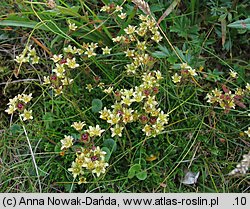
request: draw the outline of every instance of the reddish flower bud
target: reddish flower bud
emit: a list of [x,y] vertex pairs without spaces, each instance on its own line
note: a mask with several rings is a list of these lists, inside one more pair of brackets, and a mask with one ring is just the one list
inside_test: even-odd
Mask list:
[[88,143],[89,139],[89,134],[87,133],[85,133],[81,135],[81,139],[84,143]]
[[144,124],[146,124],[148,121],[148,117],[144,115],[141,115],[140,117],[140,121]]
[[101,79],[100,76],[94,76],[93,78],[96,83],[99,83]]
[[55,75],[51,75],[50,78],[51,81],[56,81],[57,80],[57,76]]
[[19,111],[25,110],[24,109],[24,104],[22,103],[18,103],[16,106]]
[[151,117],[150,119],[150,123],[153,124],[155,124],[157,120],[157,118],[155,117]]
[[60,59],[60,64],[64,64],[68,62],[67,61],[66,59],[62,59],[61,61]]
[[91,161],[95,161],[99,159],[98,158],[97,156],[92,156],[91,159]]
[[153,87],[153,89],[152,89],[154,94],[158,94],[159,92],[159,88],[157,87]]
[[146,95],[144,96],[149,96],[150,94],[150,90],[146,89],[142,92]]

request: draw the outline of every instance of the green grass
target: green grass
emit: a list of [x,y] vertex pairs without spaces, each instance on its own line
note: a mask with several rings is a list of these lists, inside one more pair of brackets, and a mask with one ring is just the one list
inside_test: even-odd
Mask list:
[[[232,176],[228,175],[242,159],[243,155],[249,153],[249,137],[245,132],[250,125],[249,114],[249,90],[239,100],[243,103],[226,112],[220,105],[207,103],[206,95],[216,88],[222,90],[223,84],[233,92],[238,88],[245,89],[250,77],[249,55],[247,52],[249,29],[226,27],[226,37],[224,47],[222,43],[221,18],[228,24],[248,18],[247,10],[250,6],[246,1],[235,4],[230,1],[181,1],[160,24],[163,39],[160,43],[150,42],[146,51],[152,58],[136,75],[128,76],[124,68],[132,60],[124,55],[126,48],[135,49],[135,44],[117,44],[112,41],[112,37],[123,34],[127,25],[139,25],[138,15],[143,13],[130,2],[125,2],[123,12],[127,12],[127,18],[123,20],[117,18],[117,13],[109,15],[99,9],[110,1],[58,0],[56,9],[50,9],[44,3],[9,0],[0,4],[0,74],[0,192],[178,192],[249,192],[249,174]],[[92,103],[93,99],[100,99],[103,107],[111,108],[115,101],[115,97],[104,93],[98,85],[103,82],[106,88],[113,85],[114,89],[130,89],[140,85],[143,70],[147,72],[155,70],[161,71],[163,78],[160,82],[157,98],[158,105],[165,113],[169,113],[169,121],[160,135],[146,137],[141,130],[144,125],[139,122],[126,124],[122,137],[111,137],[110,125],[100,118],[98,111],[93,111]],[[61,141],[65,135],[71,135],[75,138],[80,138],[79,133],[70,126],[77,121],[86,121],[86,127],[99,124],[105,131],[100,137],[92,138],[96,146],[104,147],[106,139],[112,138],[117,145],[117,150],[111,153],[105,173],[97,178],[87,173],[87,183],[79,185],[68,170],[75,159],[75,154],[79,146],[88,146],[77,142],[72,148],[61,152]],[[63,95],[55,96],[49,85],[43,85],[43,76],[49,76],[56,65],[50,59],[50,54],[63,54],[63,48],[70,44],[79,48],[84,43],[96,42],[100,46],[96,51],[97,57],[75,56],[79,67],[68,71],[68,76],[75,81],[64,90]],[[29,102],[34,119],[29,121],[21,121],[17,113],[9,115],[5,112],[9,99],[23,93],[32,93],[33,99]],[[23,63],[20,65],[13,60],[18,55],[31,43],[41,60],[38,64]],[[176,73],[181,74],[180,66],[182,62],[188,63],[199,75],[194,77],[186,76],[184,71],[182,82],[174,84],[171,77]],[[156,22],[173,1],[148,1]],[[197,183],[188,185],[181,183],[187,171],[200,172]],[[148,174],[144,180],[136,177],[138,170],[130,177],[131,167],[139,164],[142,172]],[[68,31],[68,23],[69,19],[79,27],[76,31]],[[111,55],[102,55],[102,48],[106,46],[112,48]],[[238,73],[238,79],[230,78],[230,69]],[[132,104],[132,108],[142,111],[142,104]],[[92,92],[85,89],[89,83],[93,86]],[[117,0],[115,4],[120,5],[124,2]],[[98,75],[101,79],[99,83],[95,79]]]

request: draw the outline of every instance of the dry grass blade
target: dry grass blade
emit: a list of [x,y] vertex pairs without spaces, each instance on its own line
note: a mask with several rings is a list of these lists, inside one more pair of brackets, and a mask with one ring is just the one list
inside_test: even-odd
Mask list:
[[151,13],[148,3],[143,0],[132,0],[133,3],[141,10],[146,14],[149,15],[151,15]]
[[226,26],[227,24],[225,19],[222,19],[221,21],[221,25],[222,39],[222,46],[224,47],[226,39]]
[[170,14],[178,4],[180,1],[181,0],[174,0],[172,3],[167,9],[164,13],[159,19],[157,23],[160,24],[160,22]]

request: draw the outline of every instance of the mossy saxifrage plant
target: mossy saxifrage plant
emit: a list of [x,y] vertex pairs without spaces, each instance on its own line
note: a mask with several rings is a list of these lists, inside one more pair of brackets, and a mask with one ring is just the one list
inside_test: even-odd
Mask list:
[[[74,121],[71,126],[78,133],[73,135],[65,135],[61,141],[61,155],[70,154],[74,145],[78,145],[78,149],[73,149],[76,157],[68,171],[72,173],[74,180],[78,180],[79,184],[88,182],[92,175],[98,177],[106,172],[109,156],[112,151],[107,148],[100,148],[97,143],[97,138],[110,132],[112,138],[127,137],[130,141],[128,124],[135,124],[145,135],[146,139],[163,133],[168,123],[171,111],[167,113],[161,109],[157,96],[160,91],[161,83],[160,83],[163,78],[161,71],[154,68],[154,63],[158,61],[149,54],[151,48],[162,42],[163,37],[169,41],[151,14],[148,4],[143,1],[132,1],[145,13],[138,16],[140,21],[138,25],[129,25],[123,29],[123,33],[112,38],[113,43],[119,46],[122,51],[117,51],[124,54],[129,63],[125,65],[123,75],[136,78],[140,77],[141,84],[130,88],[114,89],[112,85],[107,88],[102,84],[99,85],[103,92],[112,98],[115,102],[109,107],[105,107],[99,111],[100,115],[100,119],[106,121],[108,128],[104,130],[99,124],[87,126],[85,121]],[[81,57],[87,58],[91,60],[100,55],[101,50],[103,55],[113,56],[112,52],[113,48],[106,47],[100,47],[98,43],[89,42],[91,43],[82,43],[81,47],[69,45],[63,49],[63,54],[56,54],[51,57],[53,67],[50,75],[44,76],[43,84],[53,91],[53,96],[58,96],[64,93],[68,85],[70,85],[75,81],[71,77],[71,71],[80,67]],[[236,89],[234,95],[226,86],[222,86],[223,92],[215,88],[212,92],[207,94],[207,101],[215,106],[218,104],[223,109],[228,112],[237,105],[241,107],[246,107],[241,100],[250,93],[250,86],[248,82],[245,89]],[[176,56],[180,58],[181,63],[178,65],[181,72],[172,74],[172,80],[175,85],[181,85],[181,83],[191,81],[198,85],[199,73],[182,60],[170,43],[172,49],[176,52]],[[17,96],[10,100],[8,109],[5,111],[9,114],[13,114],[17,109],[21,114],[23,121],[33,119],[32,114],[32,110],[26,110],[26,104],[32,99],[32,94],[23,94]],[[126,19],[127,15],[122,5],[109,4],[102,7],[100,11],[106,13],[112,18]],[[17,56],[15,61],[21,64],[27,62],[34,64],[39,63],[39,58],[36,54],[35,50],[32,46],[28,46],[21,55]],[[77,26],[68,20],[69,31],[73,32],[77,30]],[[233,79],[237,76],[236,72],[231,71],[229,79]],[[90,84],[85,87],[91,91],[92,87]],[[247,134],[250,135],[248,128]],[[244,172],[249,168],[247,167]]]

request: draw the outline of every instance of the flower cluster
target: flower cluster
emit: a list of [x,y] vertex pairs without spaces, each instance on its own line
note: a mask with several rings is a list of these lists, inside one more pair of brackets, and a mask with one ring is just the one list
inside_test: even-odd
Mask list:
[[225,85],[222,85],[222,87],[223,91],[219,90],[216,88],[210,93],[208,93],[206,97],[207,101],[208,102],[215,105],[218,104],[224,109],[228,112],[228,111],[233,108],[234,110],[236,105],[237,105],[243,108],[246,108],[242,100],[243,100],[245,94],[249,92],[246,85],[246,89],[244,90],[241,88],[237,88],[233,94]]
[[[135,74],[141,68],[145,70],[146,68],[150,68],[154,61],[152,57],[146,52],[147,48],[152,45],[153,42],[158,43],[163,39],[159,31],[156,23],[154,19],[147,15],[142,15],[142,13],[139,17],[140,22],[138,28],[137,26],[129,25],[124,29],[124,34],[112,38],[113,43],[122,44],[123,47],[125,47],[124,52],[126,57],[127,57],[132,61],[125,66],[126,72],[129,74]],[[103,6],[101,10],[102,11],[110,12],[114,6]],[[126,16],[122,12],[119,17],[123,19]],[[121,6],[115,6],[116,10],[121,9]]]
[[11,99],[9,99],[8,107],[9,108],[4,111],[8,113],[8,114],[12,114],[16,111],[17,111],[22,114],[20,115],[23,119],[23,121],[28,120],[29,120],[33,119],[32,112],[32,110],[27,110],[27,106],[30,101],[31,101],[32,97],[32,93],[28,94],[30,95],[24,94],[19,94],[13,98]]
[[24,51],[14,59],[16,62],[21,64],[22,63],[26,63],[28,62],[32,64],[36,64],[38,63],[40,59],[37,55],[35,48],[32,48],[32,45],[28,45],[30,46],[26,47]]
[[61,94],[62,92],[63,94],[63,89],[66,85],[67,86],[72,83],[73,79],[70,79],[67,75],[70,69],[74,69],[80,66],[78,65],[80,64],[76,63],[76,58],[65,57],[61,54],[57,55],[53,55],[52,59],[55,65],[55,67],[56,68],[52,69],[52,74],[49,76],[44,76],[44,83],[42,84],[49,84],[54,91],[56,96]]
[[68,170],[72,172],[73,177],[75,178],[79,175],[79,183],[84,183],[87,179],[83,176],[84,172],[83,170],[84,168],[91,173],[95,173],[98,177],[103,173],[105,173],[106,169],[105,169],[108,165],[109,164],[105,162],[105,158],[106,152],[102,151],[99,146],[94,146],[94,137],[99,136],[100,138],[101,134],[106,130],[101,129],[99,125],[93,126],[89,126],[88,129],[83,130],[83,127],[87,125],[83,122],[79,121],[80,122],[75,122],[71,125],[75,130],[79,132],[80,136],[81,137],[77,140],[73,140],[75,139],[71,136],[64,135],[64,139],[61,140],[62,147],[61,145],[61,150],[65,150],[70,148],[73,146],[74,142],[78,142],[83,144],[80,151],[77,151],[76,156],[77,156],[74,162],[72,162],[72,167],[68,169]]
[[[107,109],[105,106],[104,109],[100,111],[100,118],[107,121],[111,126],[112,137],[116,136],[120,137],[122,136],[122,132],[126,124],[134,122],[138,122],[142,125],[142,130],[146,136],[155,136],[159,134],[164,130],[165,126],[168,122],[168,114],[165,114],[158,105],[156,95],[159,91],[159,82],[162,78],[160,71],[155,71],[151,72],[145,73],[142,76],[143,83],[135,88],[117,90],[113,93],[116,100],[115,104],[110,107],[113,109]],[[136,110],[132,108],[134,102]]]
[[176,83],[182,82],[180,81],[183,80],[191,76],[192,77],[193,77],[198,75],[196,71],[196,70],[191,67],[186,63],[181,63],[183,64],[180,64],[181,71],[181,75],[180,75],[177,73],[176,73],[171,77],[173,82]]
[[99,146],[95,147],[94,145],[92,148],[82,148],[77,154],[76,152],[76,157],[75,161],[72,162],[72,166],[68,170],[73,173],[72,174],[75,179],[78,175],[79,177],[79,183],[84,183],[83,180],[84,178],[86,182],[86,176],[87,175],[83,176],[84,172],[83,168],[84,169],[89,173],[96,174],[97,178],[98,177],[106,172],[106,168],[108,164],[109,163],[105,162],[105,158],[106,152],[102,151]]
[[119,12],[121,13],[117,16],[121,19],[125,19],[127,15],[126,14],[126,13],[122,11],[123,9],[123,7],[118,5],[115,6],[112,2],[112,4],[106,5],[103,6],[100,11],[103,12],[111,13],[115,13]]

